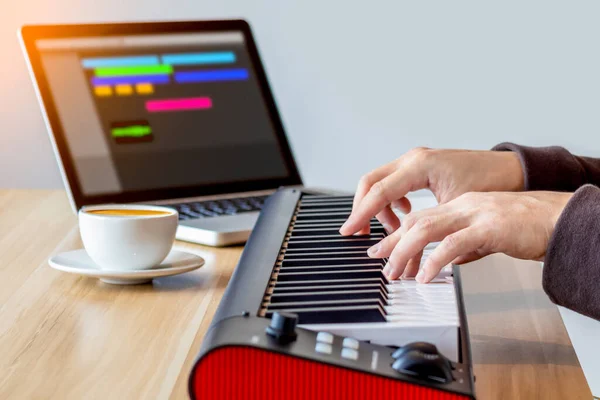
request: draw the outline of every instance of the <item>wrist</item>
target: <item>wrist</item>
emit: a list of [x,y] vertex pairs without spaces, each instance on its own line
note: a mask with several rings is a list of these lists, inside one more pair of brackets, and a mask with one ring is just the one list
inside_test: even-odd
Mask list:
[[521,161],[517,153],[512,151],[493,151],[495,161],[492,166],[494,172],[492,180],[496,182],[494,191],[502,191],[519,192],[525,190],[524,173]]

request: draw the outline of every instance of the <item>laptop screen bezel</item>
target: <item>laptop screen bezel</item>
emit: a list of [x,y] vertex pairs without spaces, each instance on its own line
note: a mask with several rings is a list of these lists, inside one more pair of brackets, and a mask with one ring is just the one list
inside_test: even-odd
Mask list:
[[[283,125],[249,25],[245,20],[220,20],[212,21],[144,22],[99,24],[55,25],[29,25],[21,28],[21,36],[24,47],[46,116],[49,133],[53,136],[56,153],[62,166],[63,177],[70,193],[74,204],[77,209],[87,205],[107,203],[126,203],[164,200],[274,189],[280,186],[302,185],[302,181],[287,139]],[[36,42],[41,39],[102,37],[147,34],[194,33],[209,33],[223,31],[240,31],[244,36],[245,42],[270,119],[289,175],[283,178],[248,180],[235,182],[164,188],[89,196],[83,193],[76,174],[73,157],[69,150],[65,136],[41,61],[40,53],[36,46]]]

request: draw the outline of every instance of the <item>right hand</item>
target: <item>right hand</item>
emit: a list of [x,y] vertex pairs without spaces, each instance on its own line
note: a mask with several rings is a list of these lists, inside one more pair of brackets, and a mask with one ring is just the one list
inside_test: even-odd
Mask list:
[[467,192],[506,191],[522,191],[524,187],[523,172],[520,161],[516,153],[508,151],[441,150],[424,148],[418,148],[410,151],[394,161],[376,169],[361,178],[355,195],[352,212],[340,230],[341,235],[364,234],[369,233],[369,221],[375,215],[389,233],[397,230],[401,223],[390,207],[398,208],[405,213],[410,213],[411,204],[405,196],[408,192],[424,189],[430,189],[440,204],[444,204]]

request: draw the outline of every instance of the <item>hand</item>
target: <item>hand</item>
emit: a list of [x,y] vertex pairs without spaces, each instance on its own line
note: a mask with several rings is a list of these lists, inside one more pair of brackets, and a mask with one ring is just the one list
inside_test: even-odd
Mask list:
[[400,226],[399,220],[390,207],[398,208],[406,213],[410,212],[411,204],[404,196],[409,192],[421,189],[430,189],[441,205],[467,192],[504,191],[523,191],[524,183],[522,167],[516,153],[512,152],[453,150],[440,150],[417,148],[407,153],[398,159],[371,172],[361,178],[355,195],[352,213],[340,230],[341,235],[351,235],[355,233],[367,234],[369,230],[369,220],[375,215],[390,234]]
[[378,258],[389,257],[389,261],[383,272],[390,279],[396,279],[402,275],[406,277],[414,276],[418,269],[423,250],[428,243],[442,241],[429,256],[416,277],[418,282],[425,283],[434,278],[444,266],[450,263],[460,263],[472,261],[490,254],[499,252],[523,259],[542,260],[559,216],[573,194],[567,193],[545,192],[524,192],[522,193],[467,193],[445,204],[410,214],[404,218],[402,227],[368,250],[369,256]]

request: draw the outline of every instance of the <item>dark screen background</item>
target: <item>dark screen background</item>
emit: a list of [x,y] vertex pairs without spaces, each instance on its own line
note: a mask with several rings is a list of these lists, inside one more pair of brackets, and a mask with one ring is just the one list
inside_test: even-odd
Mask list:
[[[223,82],[177,83],[171,78],[171,84],[154,84],[154,94],[140,95],[100,97],[95,96],[91,83],[89,88],[111,150],[111,156],[116,167],[123,192],[168,187],[188,186],[285,177],[289,175],[276,135],[248,54],[244,45],[235,45],[211,45],[143,48],[138,51],[128,50],[79,51],[80,59],[91,57],[108,57],[215,51],[234,51],[237,61],[232,64],[184,66],[175,66],[175,71],[239,68],[246,68],[249,73],[249,80]],[[213,104],[211,109],[185,111],[150,113],[145,110],[145,101],[187,97],[211,97]],[[140,143],[118,143],[111,135],[111,126],[116,123],[146,119],[152,129],[152,141]],[[94,70],[85,70],[86,76],[91,79]]]

